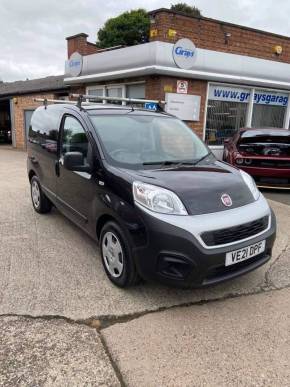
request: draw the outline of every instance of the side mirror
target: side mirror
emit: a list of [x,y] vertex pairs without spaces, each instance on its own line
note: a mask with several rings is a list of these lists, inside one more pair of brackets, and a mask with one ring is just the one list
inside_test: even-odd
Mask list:
[[64,168],[71,171],[75,171],[91,173],[92,171],[92,167],[91,169],[90,165],[84,163],[84,157],[82,153],[80,152],[68,152],[64,155],[63,164]]

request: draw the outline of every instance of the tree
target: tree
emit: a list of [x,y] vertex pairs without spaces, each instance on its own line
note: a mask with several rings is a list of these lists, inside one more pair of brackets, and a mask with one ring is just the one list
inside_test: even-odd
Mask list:
[[202,17],[201,12],[197,7],[188,5],[189,4],[183,3],[179,3],[175,4],[171,4],[171,8],[170,9],[174,11],[183,13],[189,16],[191,16]]
[[98,37],[97,46],[101,48],[106,48],[119,45],[129,46],[147,42],[149,38],[150,21],[146,10],[142,9],[133,10],[123,13],[117,17],[108,19],[103,27],[98,32]]

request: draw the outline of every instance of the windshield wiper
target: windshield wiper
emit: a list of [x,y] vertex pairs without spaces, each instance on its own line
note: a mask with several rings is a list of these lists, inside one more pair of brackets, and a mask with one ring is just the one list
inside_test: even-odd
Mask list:
[[204,156],[202,157],[193,164],[195,165],[207,158],[207,157],[213,153],[210,152],[208,153]]
[[180,166],[185,165],[195,165],[202,161],[203,160],[211,154],[211,152],[210,152],[201,158],[197,160],[189,161],[191,160],[173,160],[155,161],[150,161],[142,163],[142,165],[146,166],[147,165],[158,165],[165,166],[176,165]]
[[146,166],[147,165],[160,165],[164,166],[171,165],[181,164],[183,162],[181,161],[166,160],[162,161],[151,161],[142,163],[142,165]]

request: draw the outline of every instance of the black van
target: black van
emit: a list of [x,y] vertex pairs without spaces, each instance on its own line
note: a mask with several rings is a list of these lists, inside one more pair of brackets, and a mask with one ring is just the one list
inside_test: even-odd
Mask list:
[[39,107],[32,116],[28,145],[28,174],[31,185],[32,204],[38,213],[47,213],[54,206],[99,242],[104,268],[110,280],[118,286],[124,287],[134,284],[140,277],[146,280],[154,280],[176,286],[205,286],[236,277],[259,267],[270,259],[276,233],[276,223],[275,216],[250,176],[244,172],[223,162],[218,161],[203,142],[182,121],[163,112],[155,112],[128,106],[101,104],[78,106],[63,103]]

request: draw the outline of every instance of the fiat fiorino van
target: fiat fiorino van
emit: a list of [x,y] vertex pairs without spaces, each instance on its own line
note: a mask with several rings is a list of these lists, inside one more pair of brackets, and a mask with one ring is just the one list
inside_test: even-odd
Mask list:
[[162,111],[151,111],[136,107],[107,104],[84,104],[80,106],[64,103],[40,107],[33,113],[28,140],[28,171],[33,208],[39,213],[47,213],[54,206],[96,240],[99,244],[104,269],[109,279],[117,286],[126,287],[134,284],[140,278],[157,281],[174,286],[197,287],[210,285],[242,275],[263,265],[270,259],[276,232],[275,215],[249,175],[235,167],[217,160],[200,138],[182,121]]

